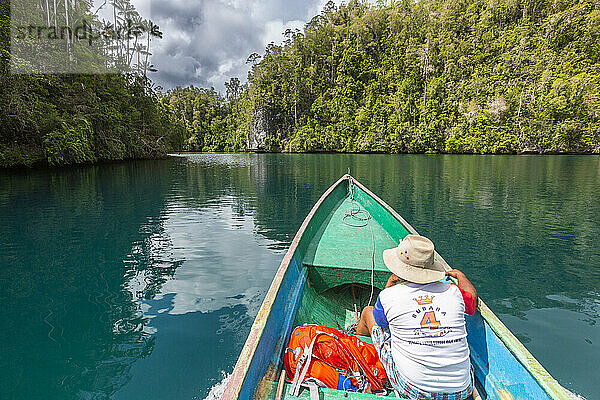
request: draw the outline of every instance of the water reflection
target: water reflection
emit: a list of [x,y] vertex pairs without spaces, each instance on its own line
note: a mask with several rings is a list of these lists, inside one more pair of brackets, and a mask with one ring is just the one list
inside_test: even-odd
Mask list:
[[133,242],[144,243],[150,234],[137,231],[149,215],[159,215],[170,180],[165,161],[47,171],[10,172],[2,174],[0,184],[0,249],[0,302],[4,305],[0,320],[1,366],[2,384],[0,397],[36,399],[107,398],[125,383],[131,365],[152,352],[153,338],[144,331],[145,319],[136,304],[122,288],[124,271],[122,260]]
[[126,287],[138,301],[147,321],[146,330],[153,333],[154,345],[152,353],[137,362],[131,371],[129,381],[112,397],[118,399],[136,399],[141,397],[151,399],[204,397],[221,371],[230,370],[243,344],[277,266],[282,258],[282,251],[272,251],[276,242],[256,234],[251,202],[252,196],[238,197],[232,195],[227,177],[219,185],[205,184],[204,167],[197,170],[193,166],[174,179],[160,221],[160,229],[149,236],[144,247],[135,246],[126,260],[138,260],[129,264]]
[[533,308],[521,313],[520,316],[502,315],[503,322],[509,326],[519,339],[525,339],[524,344],[544,366],[550,367],[554,376],[559,377],[560,383],[573,392],[584,395],[589,399],[597,398],[597,386],[593,377],[597,372],[589,367],[594,366],[600,358],[600,353],[598,327],[596,323],[599,319],[600,305],[600,296],[596,293],[590,293],[591,298],[583,301],[585,310],[583,315],[580,311],[582,301],[568,298],[563,296],[555,300],[572,305],[564,308]]
[[350,169],[352,174],[397,210],[423,234],[430,236],[449,263],[465,271],[475,282],[482,297],[545,366],[567,387],[590,398],[600,397],[587,364],[598,358],[600,287],[600,157],[537,157],[341,155],[203,154],[169,159],[49,171],[5,172],[0,177],[0,298],[7,311],[0,315],[0,377],[2,398],[85,399],[133,399],[204,398],[225,372],[230,372],[281,258],[310,208],[327,187]]

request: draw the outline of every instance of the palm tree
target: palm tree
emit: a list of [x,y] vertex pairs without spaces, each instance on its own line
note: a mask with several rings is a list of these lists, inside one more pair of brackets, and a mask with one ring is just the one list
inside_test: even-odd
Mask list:
[[109,54],[110,48],[110,43],[112,43],[112,39],[114,32],[114,26],[110,21],[102,20],[99,24],[101,32],[103,32],[103,39],[101,42],[101,47],[100,49],[105,59],[105,67],[109,69],[109,61],[112,62],[114,61],[109,57],[113,54]]
[[53,6],[54,22],[54,26],[58,26],[57,13],[57,5],[56,0],[53,0]]
[[159,26],[155,24],[150,20],[146,20],[146,26],[147,42],[145,55],[144,68],[144,77],[147,77],[147,70],[153,71],[153,67],[151,70],[148,65],[148,56],[151,55],[150,50],[150,43],[152,37],[163,38],[163,33],[159,30]]
[[[133,15],[133,19],[127,18],[126,26],[127,38],[127,48],[126,52],[127,56],[127,60],[126,61],[128,66],[131,67],[131,63],[133,58],[134,49],[137,46],[139,37],[143,34],[144,28],[142,20],[137,12]],[[130,53],[130,40],[133,36],[135,39],[133,46]]]
[[[65,26],[69,27],[69,7],[68,0],[64,0],[65,10],[65,22],[66,22]],[[72,56],[70,50],[70,35],[66,35],[67,52],[69,56],[69,59],[72,60]]]
[[135,53],[137,54],[136,71],[138,73],[139,73],[141,68],[140,59],[140,54],[143,54],[144,50],[145,52],[145,47],[143,44],[139,43],[137,43],[134,48]]
[[50,26],[50,11],[49,4],[48,0],[45,0],[46,8],[45,6],[46,10],[47,22],[47,26]]
[[113,5],[113,21],[115,29],[116,35],[116,39],[117,47],[116,45],[117,54],[116,56],[122,59],[123,53],[122,55],[123,45],[123,39],[121,33],[122,25],[122,18],[120,18],[121,11],[124,9],[124,0],[112,0],[111,4]]

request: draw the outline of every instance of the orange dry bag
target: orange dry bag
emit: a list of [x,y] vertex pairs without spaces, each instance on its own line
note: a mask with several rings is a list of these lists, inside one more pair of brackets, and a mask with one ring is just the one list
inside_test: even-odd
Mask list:
[[363,342],[356,337],[328,327],[313,325],[305,325],[297,327],[293,332],[284,356],[284,361],[287,377],[292,383],[291,394],[297,396],[302,385],[327,387],[340,390],[357,391],[368,393],[385,391],[384,387],[387,380],[384,368],[373,345]]

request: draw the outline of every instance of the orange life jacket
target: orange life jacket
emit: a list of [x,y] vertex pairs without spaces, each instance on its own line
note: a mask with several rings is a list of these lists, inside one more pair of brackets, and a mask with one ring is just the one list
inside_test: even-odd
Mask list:
[[291,393],[298,396],[300,385],[310,383],[335,389],[372,393],[384,390],[387,379],[384,368],[373,345],[363,342],[354,336],[346,334],[336,329],[317,325],[304,325],[298,327],[293,331],[284,357],[284,361],[287,377],[292,383]]

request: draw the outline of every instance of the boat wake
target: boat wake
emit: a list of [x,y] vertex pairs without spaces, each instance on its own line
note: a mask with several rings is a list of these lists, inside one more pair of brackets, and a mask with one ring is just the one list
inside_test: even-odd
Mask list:
[[569,396],[574,400],[587,400],[586,398],[580,395],[574,393],[567,389],[563,387]]
[[[225,371],[221,371],[222,377],[221,381],[217,382],[216,384],[212,386],[205,400],[220,400],[223,394],[228,381],[231,375],[230,373],[225,373]],[[584,400],[586,399],[580,398]]]

